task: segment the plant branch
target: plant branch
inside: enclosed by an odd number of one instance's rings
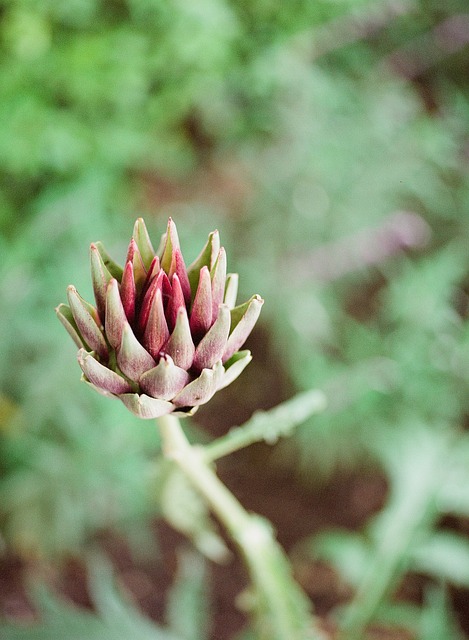
[[[248,513],[234,496],[220,480],[206,460],[202,448],[190,446],[176,416],[168,415],[158,419],[165,457],[177,464],[182,471],[204,498],[238,547],[243,555],[255,590],[255,608],[258,613],[260,638],[267,640],[323,640],[323,636],[315,626],[315,619],[310,616],[310,602],[299,586],[292,578],[290,565],[283,551],[275,539],[270,524],[262,518]]]
[[[310,390],[299,394],[268,411],[257,411],[244,425],[232,428],[227,434],[204,446],[204,457],[207,462],[211,462],[245,447],[257,442],[263,441],[273,445],[279,438],[290,435],[295,428],[311,416],[324,410],[326,406],[326,398],[323,392],[319,390]]]

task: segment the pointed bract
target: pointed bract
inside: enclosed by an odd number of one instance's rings
[[[250,362],[252,358],[251,352],[247,350],[238,352],[231,357],[224,365],[225,372],[218,388],[219,391],[231,384],[242,372]]]
[[[117,398],[118,396],[104,389],[97,386],[88,380],[84,373],[82,373],[81,378],[81,382],[83,382],[94,391],[103,396],[113,399]]]
[[[136,312],[136,305],[137,295],[133,271],[133,265],[131,261],[128,261],[125,266],[123,273],[120,289],[120,294],[125,314],[127,319],[130,324],[134,323]]]
[[[236,306],[236,302],[238,289],[238,282],[239,278],[237,273],[231,273],[227,275],[225,289],[224,298],[224,302],[231,310]]]
[[[171,267],[168,276],[171,279],[175,273],[178,276],[183,293],[185,301],[187,308],[191,307],[190,306],[191,298],[191,293],[190,286],[184,261],[182,254],[180,249],[176,249],[173,254],[173,259]]]
[[[167,274],[171,276],[170,271],[173,264],[173,255],[176,249],[180,248],[179,238],[175,224],[171,218],[169,218],[166,234],[164,236],[165,242],[163,251],[160,259],[161,267]]]
[[[198,286],[200,273],[202,268],[205,267],[210,271],[215,263],[219,252],[220,246],[218,229],[210,233],[206,244],[199,255],[192,264],[188,267],[187,271],[191,289],[192,296],[194,296]]]
[[[190,380],[189,374],[182,368],[176,366],[170,356],[166,354],[160,360],[157,366],[142,375],[139,382],[141,389],[150,396],[167,400],[171,400]]]
[[[222,247],[219,252],[216,262],[211,272],[212,284],[212,324],[217,319],[219,306],[223,301],[225,291],[226,273],[227,266],[226,253],[223,247]]]
[[[140,343],[135,336],[129,324],[126,322],[123,329],[121,345],[117,352],[117,362],[120,369],[130,380],[137,382],[143,373],[155,366],[155,361],[144,347]]]
[[[134,224],[133,237],[138,247],[144,266],[147,271],[149,269],[155,254],[147,229],[143,218],[138,218]]]
[[[181,407],[199,405],[208,402],[217,390],[223,376],[224,370],[222,364],[218,363],[211,369],[203,369],[199,377],[189,384],[179,393],[173,398],[172,402],[177,406]]]
[[[206,333],[210,328],[212,324],[212,300],[210,272],[207,266],[203,266],[200,272],[200,276],[198,286],[192,306],[190,320],[190,328],[195,341],[198,342]]]
[[[105,312],[105,303],[107,288],[107,286],[112,276],[111,274],[105,265],[97,245],[93,243],[90,247],[91,272],[94,294],[98,313],[102,322],[104,320]]]
[[[106,336],[113,349],[118,349],[121,345],[123,328],[127,320],[125,312],[120,295],[118,283],[113,277],[108,284],[106,301],[105,328]]]
[[[131,238],[128,249],[127,257],[125,262],[132,262],[133,267],[134,279],[137,292],[138,294],[142,291],[146,278],[147,273],[144,265],[143,260],[138,247],[134,239],[135,238]]]
[[[154,419],[170,413],[174,411],[174,405],[170,402],[159,399],[152,398],[144,394],[130,393],[120,395],[119,397],[128,409],[135,415],[140,418],[147,419]]]
[[[141,304],[138,322],[138,329],[142,335],[146,328],[152,305],[157,291],[160,290],[163,298],[164,290],[171,290],[168,279],[164,271],[161,269],[156,277],[150,283]]]
[[[225,362],[243,345],[253,328],[258,319],[264,300],[255,294],[249,301],[231,310],[231,331],[222,360]]]
[[[107,359],[108,355],[108,351],[105,338],[100,328],[97,323],[97,317],[96,310],[80,296],[74,286],[70,285],[67,290],[67,295],[71,311],[76,324],[81,335],[86,343],[92,350],[96,351],[100,358]]]
[[[142,290],[141,295],[144,296],[151,283],[155,277],[159,274],[161,268],[158,256],[155,256],[152,261],[146,275],[145,281]]]
[[[181,307],[178,312],[176,323],[175,327],[164,349],[165,353],[169,354],[172,358],[177,366],[187,370],[191,367],[195,350],[190,331],[189,323],[185,307]]]
[[[84,349],[80,349],[77,355],[78,361],[81,368],[86,377],[92,384],[101,389],[115,395],[130,392],[132,389],[128,381],[107,367],[103,365],[94,358],[92,353],[87,353]]]
[[[226,347],[230,329],[231,317],[229,308],[225,305],[220,305],[218,317],[214,324],[198,345],[194,355],[193,366],[195,370],[199,371],[205,368],[210,368],[218,361],[222,358]]]
[[[185,301],[183,291],[177,274],[174,274],[171,281],[172,287],[171,293],[166,310],[166,316],[169,330],[172,331],[175,326],[178,312],[181,307],[185,307]]]
[[[61,322],[69,334],[72,338],[78,348],[88,348],[80,333],[77,326],[72,313],[70,307],[62,303],[61,302],[55,310],[58,317]]]
[[[150,354],[156,359],[159,357],[160,352],[168,340],[169,334],[167,323],[165,317],[162,299],[162,291],[158,287],[153,298],[143,338],[143,344]]]

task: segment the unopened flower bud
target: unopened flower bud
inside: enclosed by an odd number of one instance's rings
[[[250,351],[239,351],[258,319],[263,301],[257,294],[243,304],[236,306],[238,274],[226,274],[227,262],[225,250],[220,245],[218,231],[213,231],[197,259],[186,269],[175,224],[170,218],[156,253],[142,218],[136,221],[123,268],[113,261],[99,241],[91,245],[91,270],[95,305],[86,302],[71,285],[68,289],[68,305],[60,304],[55,311],[79,349],[78,362],[83,372],[83,379],[102,394],[120,399],[130,411],[142,418],[154,418],[174,412],[178,415],[192,415],[200,404],[207,403],[215,393],[235,380],[251,360]]]

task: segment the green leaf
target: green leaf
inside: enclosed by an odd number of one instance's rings
[[[418,640],[464,640],[464,635],[458,627],[453,615],[450,610],[449,600],[445,589],[439,586],[435,586],[427,590],[425,604],[421,618],[420,629]]]
[[[437,531],[430,534],[428,538],[415,549],[411,554],[412,567],[421,572],[427,573],[440,579],[462,587],[469,588],[469,541],[461,536],[451,532],[443,531]]]
[[[468,489],[469,483],[469,436],[460,436],[457,445],[451,453],[451,459],[448,463],[446,478],[440,489],[438,497],[438,502],[440,510],[444,512],[460,515],[465,517],[469,516],[469,493]]]
[[[28,625],[9,623],[2,626],[2,640],[128,640],[133,637],[142,640],[186,640],[173,633],[160,627],[145,617],[116,589],[110,564],[100,556],[94,556],[89,564],[91,572],[90,587],[92,598],[98,609],[98,613],[91,613],[60,599],[43,584],[37,585],[32,591],[31,597],[41,619],[38,624]]]
[[[412,633],[416,634],[419,628],[422,613],[419,605],[405,602],[384,602],[378,609],[374,620],[379,624],[403,629],[404,628]]]
[[[160,499],[162,511],[165,518],[174,528],[188,537],[200,552],[213,561],[224,561],[229,556],[229,552],[225,544],[214,528],[206,503],[193,488],[185,476],[177,468],[169,466],[165,477],[162,481]]]
[[[206,563],[202,555],[193,551],[186,549],[178,553],[178,567],[175,580],[169,594],[166,611],[166,620],[171,630],[185,640],[204,640],[208,639],[209,623],[209,606],[207,590],[207,570]]]
[[[370,556],[372,551],[366,543],[363,536],[352,532],[342,531],[331,531],[319,535],[308,543],[308,547],[311,546],[312,555],[333,564],[335,568],[346,581],[352,585],[357,586],[363,578],[370,561]]]

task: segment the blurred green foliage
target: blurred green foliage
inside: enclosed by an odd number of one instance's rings
[[[169,620],[168,626],[164,628],[153,623],[141,614],[132,602],[125,599],[114,583],[111,567],[98,555],[88,557],[89,571],[89,587],[97,612],[83,611],[59,600],[41,584],[33,585],[31,589],[33,600],[42,618],[41,623],[36,625],[23,625],[9,624],[4,626],[3,631],[6,637],[16,640],[27,638],[38,640],[48,640],[66,637],[72,640],[79,640],[85,637],[91,640],[124,640],[129,637],[137,637],[142,640],[203,640],[207,637],[203,621],[203,607],[205,599],[203,578],[204,572],[203,561],[200,556],[195,558],[187,550],[180,557],[178,572],[168,598],[167,613]],[[178,618],[174,617],[173,607],[178,607]],[[198,635],[191,635],[194,631]]]
[[[109,527],[136,536],[169,498],[165,471],[154,464],[159,445],[155,432],[112,403],[81,388],[73,348],[52,313],[70,281],[89,295],[87,246],[99,238],[118,259],[123,254],[134,214],[147,213],[150,230],[159,237],[166,214],[175,214],[186,252],[195,251],[209,230],[218,226],[245,293],[259,291],[267,300],[262,318],[272,351],[294,391],[322,387],[329,397],[329,408],[275,450],[276,459],[310,484],[327,481],[337,469],[377,465],[390,483],[388,503],[360,538],[332,534],[312,543],[311,555],[325,555],[360,592],[363,558],[389,558],[393,584],[410,568],[467,588],[467,536],[443,537],[436,527],[441,515],[468,518],[469,448],[467,442],[469,331],[469,81],[469,17],[466,0],[296,1],[280,6],[272,0],[106,0],[0,0],[0,382],[0,519],[3,547],[29,556],[80,551],[98,531]],[[406,549],[387,554],[376,532],[393,520],[400,524],[422,476],[430,481],[434,466],[424,471],[417,461],[437,445],[442,485],[425,493],[422,515],[409,524]],[[422,640],[433,637],[428,628],[441,629],[440,637],[458,637],[444,590],[431,588],[419,613],[411,612],[408,623]],[[262,380],[270,377],[253,363],[250,398],[265,398]],[[193,521],[179,526],[200,542],[206,514],[199,511]],[[152,631],[154,637],[171,637],[164,631]],[[380,618],[392,619],[390,607]]]

